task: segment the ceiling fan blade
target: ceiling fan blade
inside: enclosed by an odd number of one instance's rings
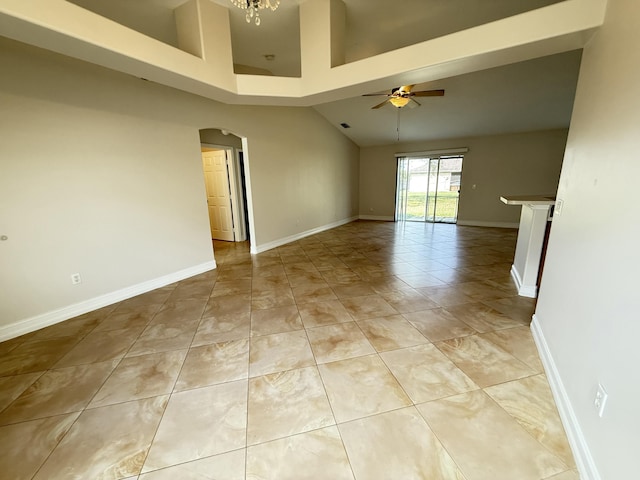
[[[418,101],[411,97],[410,100],[410,101],[407,106],[412,109],[421,106],[421,102],[420,104]]]
[[[380,108],[385,105],[388,101],[389,100],[386,100],[384,101],[379,104],[372,107],[372,109],[376,109]]]
[[[361,96],[389,96],[389,94],[387,93],[376,93],[372,94],[364,94]]]
[[[397,90],[402,93],[410,93],[412,89],[414,86],[414,84],[409,85],[402,86]]]
[[[445,92],[444,90],[440,89],[436,90],[420,91],[411,93],[411,96],[425,97],[438,96],[444,96]]]

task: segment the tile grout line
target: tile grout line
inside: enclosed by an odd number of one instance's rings
[[[51,457],[72,429],[77,423],[84,412],[87,411],[88,407],[93,399],[104,385],[113,373],[113,372],[122,361],[126,357],[123,355],[114,367],[109,375],[105,379],[88,402],[82,409],[78,411],[79,413],[75,419],[63,435],[60,436],[60,438],[56,444],[51,450],[47,456],[35,472],[31,478],[35,478],[39,472]],[[104,323],[110,314],[117,309],[117,305],[103,320]],[[85,338],[88,334],[87,333],[80,341]],[[75,348],[79,342],[75,344],[73,348]],[[142,334],[142,330],[137,338]],[[76,412],[72,412],[66,415],[74,413],[78,413]],[[75,365],[74,367],[79,366],[79,365]],[[99,363],[98,361],[93,363]],[[46,371],[54,370],[50,369]],[[131,345],[133,345],[134,341]],[[97,328],[98,326],[94,327]],[[80,365],[86,365],[82,364]]]
[[[302,322],[305,333],[314,361],[315,365],[315,369],[322,385],[325,397],[330,409],[333,419],[335,428],[338,433],[344,454],[346,456],[349,467],[354,479],[356,479],[355,472],[353,468],[352,461],[349,457],[348,452],[344,443],[344,440],[340,431],[336,417],[333,405],[331,404],[324,379],[320,371],[319,366],[316,355],[311,345],[311,341],[308,334],[308,329],[304,326],[304,322]]]
[[[247,382],[246,405],[245,419],[244,438],[244,477],[246,480],[249,464],[249,447],[248,443],[249,423],[250,386],[251,380],[250,373],[252,341],[252,330],[253,320],[252,316],[253,310],[253,292],[254,278],[253,265],[252,265],[251,284],[251,288],[249,298],[249,304],[251,307],[249,314],[249,331],[247,361]],[[253,264],[253,256],[252,258],[252,264]]]
[[[140,464],[140,467],[136,475],[138,479],[141,474],[152,446],[165,413],[168,406],[171,395],[171,390],[167,395],[166,402],[163,409],[162,414],[158,420],[153,436],[151,438],[143,458]],[[122,358],[120,363],[121,363],[133,346],[140,338],[144,332],[149,326],[155,317],[162,311],[168,300],[167,299],[152,317],[147,324],[135,341],[131,345],[125,354]],[[183,365],[186,358],[186,354],[183,360]],[[150,398],[156,398],[159,396],[147,397]],[[121,402],[124,403],[129,403],[127,402]],[[188,349],[187,352],[188,355]]]
[[[356,247],[358,241],[360,241],[360,236],[357,230],[351,228],[350,230],[340,234],[339,236],[336,236],[336,242],[329,243],[330,247],[324,247],[327,248],[333,248],[334,251],[329,250],[326,254],[339,259],[344,260],[343,253],[339,252],[340,249],[352,248],[358,253],[362,253]],[[197,332],[201,325],[202,325],[204,312],[206,309],[206,304],[203,308],[203,312],[200,316],[200,320],[197,325],[186,353],[181,366],[180,370],[173,383],[173,388],[169,395],[169,400],[173,394],[177,392],[174,391],[178,379],[183,371],[187,356],[193,347],[193,343]],[[248,418],[249,390],[247,386],[247,417],[245,431],[245,445],[244,449],[245,453],[245,474],[246,476],[247,458],[247,445],[246,441],[247,437]],[[381,356],[381,352],[379,352],[374,347],[375,353],[382,361],[386,368],[400,386],[406,395],[406,391],[402,385],[391,371],[389,367]],[[410,243],[404,243],[408,251],[415,251],[419,253],[419,250],[421,250],[424,244],[418,243],[410,247],[409,248]],[[347,268],[354,272],[360,280],[368,284],[372,279],[366,280],[363,279],[362,275],[353,269],[352,265],[346,263],[346,268]],[[225,261],[228,256],[230,261],[236,261],[242,257],[232,258],[230,251],[226,252],[225,260],[217,262],[221,265],[228,265]],[[124,358],[135,358],[133,357],[126,357],[127,353],[131,350],[132,346],[130,346],[124,356],[119,360],[117,364],[107,378],[106,382],[110,378],[114,371],[120,364]],[[305,333],[308,344],[311,346],[311,344],[308,333],[309,333],[309,328],[304,325],[304,322],[301,322]],[[360,324],[357,319],[355,319],[350,313],[349,315],[357,326],[364,336],[364,333]],[[529,364],[525,362],[505,351],[509,355],[520,361],[524,365],[530,369],[535,371],[535,368],[529,366]],[[313,356],[315,364],[314,366],[319,373],[318,368],[319,367],[315,353],[311,347],[311,352]],[[444,239],[441,243],[452,241],[456,241],[455,236],[451,236]],[[439,349],[437,349],[440,353],[444,355],[448,360],[458,368],[454,361],[449,358],[446,354]],[[251,304],[250,317],[253,310],[252,302],[253,298],[253,287],[250,294],[250,302]],[[300,304],[299,304],[294,297],[294,304],[297,310],[301,319],[300,312],[300,307],[299,309]],[[472,245],[477,242],[470,237],[469,239],[465,241],[467,245]],[[320,374],[320,378],[323,383],[324,391],[328,401],[328,396],[325,383],[321,375]],[[331,409],[334,421],[336,426],[340,426],[335,420],[335,414],[332,407],[329,401],[330,410]],[[490,340],[488,339],[484,339],[489,342],[497,348],[504,351],[504,349]],[[135,338],[139,339],[140,337],[151,321],[150,319],[145,326],[145,329]],[[520,377],[519,379],[508,380],[501,383],[506,383],[519,380],[523,378],[528,378],[528,376],[524,377]],[[249,377],[249,367],[251,366],[247,365],[247,382],[249,382],[252,377]],[[251,347],[251,323],[250,321],[249,338],[249,344]],[[291,245],[302,248],[304,252],[303,246],[298,244],[298,242],[295,242]],[[479,332],[469,335],[470,336],[475,335],[482,339],[480,331]],[[510,308],[521,308],[518,305],[514,305],[511,307],[511,304],[506,306]],[[253,286],[253,282],[255,278],[252,271],[251,281],[251,285]],[[88,332],[85,336],[90,334],[94,330],[99,327],[97,326]],[[483,334],[492,333],[496,331],[501,331],[499,330],[490,330],[492,331],[481,333]],[[433,344],[425,335],[420,332],[426,339],[428,343]],[[399,350],[409,347],[399,347],[390,351]],[[515,326],[513,327],[508,327],[500,330],[507,330],[513,328],[519,328]],[[455,286],[453,282],[447,284],[453,288],[455,288],[456,284]],[[381,413],[370,415],[371,416],[381,415],[388,412],[381,412]],[[231,269],[236,263],[229,263]],[[542,374],[536,371],[532,376]],[[79,416],[81,415],[84,410],[86,410],[86,406],[82,411],[81,409]],[[351,464],[351,460],[349,460],[350,466],[352,469],[353,474],[353,468]],[[213,292],[213,286],[209,298],[210,299]],[[480,388],[487,395],[484,389],[489,387]],[[332,291],[335,286],[329,285]],[[352,253],[344,253],[344,255],[352,255]],[[101,385],[96,392],[99,392],[102,387]],[[43,465],[47,462],[48,456],[43,463]],[[342,304],[342,298],[337,300]],[[485,253],[478,253],[478,255],[485,255]],[[285,277],[289,278],[285,270]],[[413,407],[415,408],[415,403],[411,402]],[[162,420],[162,416],[159,422],[158,425],[159,426]],[[163,417],[166,410],[166,406],[163,412]],[[342,442],[343,448],[345,448],[343,440]],[[381,295],[378,292],[375,293],[379,296]],[[309,256],[305,251],[305,255],[308,257]],[[460,240],[458,238],[458,244],[460,244]],[[408,323],[412,325],[409,321],[405,319]],[[401,407],[395,410],[402,408],[408,408],[406,407]],[[53,369],[48,369],[44,372],[51,370]],[[289,283],[289,288],[292,288],[290,284]],[[390,229],[386,229],[387,233]],[[282,262],[282,258],[280,255],[280,259]],[[319,273],[324,277],[322,274],[322,271]],[[250,365],[250,357],[248,361]],[[407,398],[411,399],[407,394]],[[57,446],[51,451],[53,452]],[[386,255],[390,254],[387,251]],[[320,328],[320,325],[315,326]],[[134,344],[137,341],[137,340],[134,340]],[[228,382],[221,382],[224,383],[230,383]],[[304,431],[299,434],[305,433]],[[182,350],[181,348],[176,350]],[[326,363],[332,363],[331,361]],[[92,399],[95,398],[95,393],[94,396]],[[88,406],[92,400],[90,400]],[[367,418],[367,416],[361,418]],[[77,417],[74,422],[77,421]],[[353,422],[358,419],[354,419]],[[183,463],[189,463],[188,461]],[[167,466],[162,468],[168,468]],[[291,370],[296,370],[294,369],[288,369]],[[352,264],[354,262],[349,262]],[[396,276],[395,278],[400,278]],[[175,351],[174,349],[170,351]],[[335,361],[340,361],[339,359]],[[294,435],[299,435],[298,433]],[[167,303],[165,300],[165,304]],[[393,411],[393,409],[389,411]],[[154,438],[155,440],[155,433]],[[322,244],[322,242],[319,243]],[[338,253],[335,252],[338,251]],[[239,261],[242,262],[242,260]],[[71,427],[68,428],[71,429]],[[156,431],[157,434],[157,428]],[[342,441],[342,435],[341,438]]]

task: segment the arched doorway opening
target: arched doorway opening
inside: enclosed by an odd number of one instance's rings
[[[203,166],[203,173],[207,194],[207,200],[212,238],[213,242],[246,242],[250,248],[254,243],[253,214],[252,210],[248,160],[245,154],[247,140],[224,129],[214,128],[208,128],[199,130],[201,151]]]

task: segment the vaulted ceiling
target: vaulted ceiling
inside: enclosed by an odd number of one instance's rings
[[[345,59],[348,63],[518,14],[563,1],[559,0],[494,0],[481,2],[476,0],[344,0],[346,15]],[[212,0],[218,5],[229,7],[234,64],[265,70],[273,75],[296,77],[301,73],[299,5],[303,0],[282,0],[276,12],[265,10],[261,12],[262,22],[259,27],[245,21],[245,12],[232,6],[230,0]],[[178,46],[174,10],[186,0],[68,0],[68,1],[170,45]],[[275,55],[272,60],[265,59],[265,55]]]
[[[245,23],[244,13],[226,0],[216,0],[212,7],[207,0],[188,0],[199,12],[187,29],[176,27],[176,11],[186,0],[31,0],[0,0],[0,34],[227,103],[311,106],[337,127],[344,121],[353,127],[343,132],[360,145],[387,144],[398,140],[411,141],[566,127],[569,122],[580,60],[580,49],[603,20],[605,0],[493,0],[489,2],[463,0],[283,0],[275,12],[263,11],[261,26]],[[420,108],[398,110],[389,105],[375,111],[370,108],[382,99],[360,96],[411,83],[418,89],[444,88],[446,96],[420,99]],[[208,37],[212,50],[184,55],[185,31],[207,48]],[[227,40],[229,66],[215,64],[227,53],[216,49]],[[215,18],[215,25],[204,21]]]

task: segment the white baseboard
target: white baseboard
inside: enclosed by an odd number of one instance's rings
[[[520,276],[515,267],[516,266],[512,264],[510,271],[511,276],[515,283],[518,290],[519,291],[522,285],[522,282]]]
[[[523,285],[521,278],[517,270],[513,264],[510,272],[512,278],[514,281],[518,290],[518,295],[533,298],[537,298],[538,289],[537,286]]]
[[[392,223],[396,219],[392,216],[385,216],[365,215],[359,215],[359,219],[363,220],[384,221],[391,221]]]
[[[359,219],[355,216],[341,220],[302,232],[259,245],[252,245],[250,253],[255,254],[261,253],[298,240],[330,229],[350,223]]]
[[[484,221],[462,220],[457,220],[456,224],[462,226],[478,226],[483,227],[506,228],[512,228],[516,229],[519,227],[519,223],[501,222],[488,222]],[[392,216],[361,215],[359,215],[359,219],[364,220],[389,221],[393,222],[396,219]]]
[[[128,287],[55,310],[41,314],[0,327],[0,341],[4,341],[75,317],[147,292],[205,272],[216,268],[216,261],[212,260],[204,263]]]
[[[476,226],[483,227],[506,228],[511,228],[515,229],[519,228],[519,223],[503,222],[490,222],[482,221],[466,220],[462,220],[458,219],[456,223],[461,226]]]
[[[530,298],[537,298],[537,296],[538,290],[536,286],[521,286],[518,291],[518,295]]]
[[[582,480],[601,480],[600,476],[587,444],[559,373],[539,322],[538,318],[535,313],[532,319],[531,330],[547,377],[570,445]]]

